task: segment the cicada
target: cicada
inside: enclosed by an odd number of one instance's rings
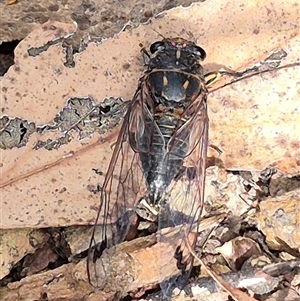
[[[195,246],[197,235],[190,237],[190,232],[197,232],[197,226],[203,205],[205,174],[205,164],[207,155],[209,122],[207,112],[208,77],[204,73],[203,68],[200,63],[206,56],[205,51],[193,42],[178,38],[165,38],[152,44],[149,53],[144,49],[144,56],[147,61],[144,75],[140,78],[137,90],[127,110],[113,153],[102,188],[100,207],[92,239],[88,271],[91,283],[97,287],[104,287],[106,280],[107,264],[103,263],[103,270],[99,273],[99,261],[104,260],[102,254],[105,249],[111,249],[125,239],[129,230],[131,218],[133,213],[143,199],[157,215],[157,226],[159,230],[169,227],[180,227],[180,241],[170,243],[177,244],[174,256],[178,259],[178,275],[161,283],[161,288],[166,296],[170,296],[175,287],[182,289],[192,267],[192,258],[183,252],[188,236],[191,247]],[[181,192],[175,195],[171,193],[180,180],[182,187]],[[101,239],[97,243],[95,236],[99,230]],[[105,221],[98,226],[98,220],[100,216]],[[168,240],[161,234],[158,239],[162,241]]]

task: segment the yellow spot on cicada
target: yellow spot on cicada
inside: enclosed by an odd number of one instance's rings
[[[164,75],[163,78],[163,87],[166,87],[168,84],[168,79],[166,75]]]
[[[205,74],[205,78],[206,86],[209,86],[215,83],[221,78],[221,74],[218,72],[212,72]]]
[[[183,85],[183,87],[186,91],[189,85],[189,80],[186,80]]]

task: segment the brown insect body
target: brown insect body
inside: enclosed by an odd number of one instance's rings
[[[138,88],[125,116],[101,192],[101,201],[93,236],[91,242],[88,269],[90,281],[94,286],[101,287],[105,285],[109,267],[109,263],[105,263],[102,254],[105,249],[110,249],[125,239],[130,225],[130,217],[135,208],[142,198],[146,199],[150,205],[158,208],[158,230],[169,226],[182,225],[181,241],[176,242],[174,255],[179,259],[178,267],[178,275],[160,284],[166,296],[170,296],[175,286],[183,287],[193,264],[190,256],[183,256],[183,250],[187,238],[193,227],[198,221],[203,202],[206,157],[208,136],[208,120],[206,104],[206,84],[202,67],[198,62],[205,58],[205,51],[193,43],[180,38],[173,38],[153,43],[150,48],[151,55],[144,51],[148,58],[147,69],[144,75],[140,80]],[[173,189],[177,185],[175,179],[179,174],[185,188],[175,197],[170,198]],[[102,242],[96,243],[95,234],[100,226]],[[108,235],[108,224],[114,224],[112,235]],[[99,217],[103,218],[103,223],[97,227]],[[188,172],[191,166],[194,170],[192,174]],[[187,161],[193,162],[192,166],[187,165]],[[180,208],[184,208],[184,212],[179,214]],[[195,245],[195,239],[190,244]],[[115,167],[120,166],[120,171]]]

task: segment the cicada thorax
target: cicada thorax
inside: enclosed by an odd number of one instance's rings
[[[148,68],[144,76],[141,80],[141,89],[146,91],[147,107],[150,113],[148,119],[144,120],[145,124],[144,134],[141,140],[142,144],[140,158],[145,176],[149,200],[152,205],[158,205],[161,200],[164,199],[164,195],[171,182],[183,167],[184,158],[190,153],[190,140],[187,134],[182,130],[185,126],[205,104],[206,92],[205,82],[202,65],[198,62],[206,57],[203,49],[193,44],[182,39],[172,39],[154,43],[150,49],[152,53],[148,63]]]

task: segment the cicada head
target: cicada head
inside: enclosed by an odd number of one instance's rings
[[[206,57],[206,53],[204,49],[194,43],[195,42],[188,41],[182,38],[177,37],[175,38],[163,39],[162,41],[158,41],[154,43],[150,46],[150,52],[153,54],[158,54],[163,51],[173,49],[180,51],[186,52],[193,56],[198,60],[199,60],[203,61]]]
[[[154,43],[150,46],[150,50],[149,61],[147,62],[148,72],[150,72],[156,68],[171,69],[175,69],[184,71],[203,77],[203,69],[199,62],[204,60],[206,56],[205,50],[193,42],[180,38],[171,38],[162,40]]]

